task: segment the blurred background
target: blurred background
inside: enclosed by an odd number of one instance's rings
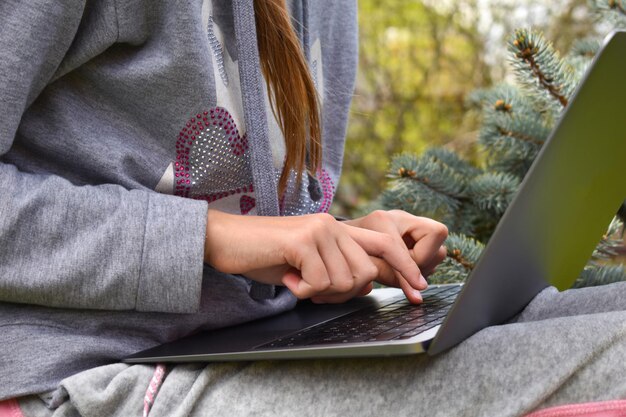
[[[386,185],[386,172],[392,157],[402,152],[420,153],[428,147],[442,145],[475,160],[481,158],[471,145],[476,139],[480,122],[478,115],[466,107],[466,99],[471,92],[510,79],[512,72],[505,47],[515,28],[530,27],[541,30],[559,51],[567,51],[576,38],[602,33],[603,28],[585,0],[385,0],[359,0],[360,48],[360,66],[350,119],[343,174],[332,212],[346,217],[354,216],[379,195]]]

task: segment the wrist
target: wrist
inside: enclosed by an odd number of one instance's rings
[[[216,248],[220,248],[220,237],[225,235],[224,230],[228,229],[229,217],[233,217],[233,215],[214,209],[209,209],[207,213],[207,220],[205,233],[204,254],[204,262],[210,266],[215,267]]]
[[[237,215],[211,209],[207,212],[207,222],[205,235],[204,258],[205,264],[221,272],[229,274],[242,275],[260,282],[274,284],[280,284],[280,279],[288,267],[284,259],[284,227],[281,231],[281,225],[277,218]]]

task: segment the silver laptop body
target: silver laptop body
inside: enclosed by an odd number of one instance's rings
[[[210,332],[201,333],[134,354],[124,360],[129,363],[247,360],[401,355],[426,352],[436,354],[453,346],[485,327],[505,322],[521,311],[537,293],[550,284],[562,289],[569,288],[580,273],[610,221],[626,197],[626,36],[626,32],[613,32],[606,40],[555,129],[533,164],[513,201],[500,221],[481,258],[441,323],[413,337],[400,340],[321,343],[294,347],[274,347],[274,340],[285,340],[293,335],[336,318],[350,315],[361,309],[372,309],[403,297],[398,289],[377,289],[370,295],[339,305],[315,305],[305,301],[293,310],[277,316]],[[447,287],[434,286],[432,291],[444,291]]]

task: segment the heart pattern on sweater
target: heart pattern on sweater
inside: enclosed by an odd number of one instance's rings
[[[180,196],[203,200],[210,202],[236,194],[254,192],[250,163],[248,141],[246,135],[241,136],[237,127],[232,117],[226,109],[218,107],[200,113],[189,119],[179,133],[176,144],[176,161],[174,165],[174,176],[175,194]],[[254,198],[245,195],[246,199],[241,204],[242,214],[248,213],[255,205]]]
[[[174,195],[212,202],[238,194],[243,194],[239,199],[239,211],[244,215],[250,213],[256,206],[255,197],[246,194],[254,192],[248,140],[246,135],[241,136],[233,118],[227,110],[221,107],[216,107],[197,114],[189,119],[179,133],[176,143],[176,160],[174,164]],[[290,176],[286,194],[280,202],[281,215],[297,215],[328,211],[334,195],[334,183],[326,170],[321,169],[317,172],[316,193],[320,196],[313,202],[309,185],[310,178],[305,176],[299,189],[296,189],[295,172]],[[280,178],[280,171],[276,171],[276,179]]]
[[[288,186],[288,190],[295,190],[282,198],[280,202],[280,207],[281,215],[287,216],[302,215],[313,213],[318,213],[327,212],[330,208],[334,195],[335,189],[334,183],[330,175],[324,168],[317,171],[316,176],[318,184],[312,185],[321,188],[316,192],[320,194],[320,198],[316,201],[312,200],[311,192],[309,190],[311,178],[306,176],[302,179],[302,183],[299,190],[295,189],[295,173],[291,177]]]

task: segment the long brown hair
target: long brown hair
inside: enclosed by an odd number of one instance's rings
[[[291,23],[284,0],[254,0],[258,44],[262,71],[266,81],[271,105],[285,138],[286,154],[285,164],[279,182],[279,195],[283,196],[290,173],[294,169],[297,174],[297,183],[300,184],[302,174],[305,170],[314,175],[322,162],[320,109],[317,93],[300,43]]]

